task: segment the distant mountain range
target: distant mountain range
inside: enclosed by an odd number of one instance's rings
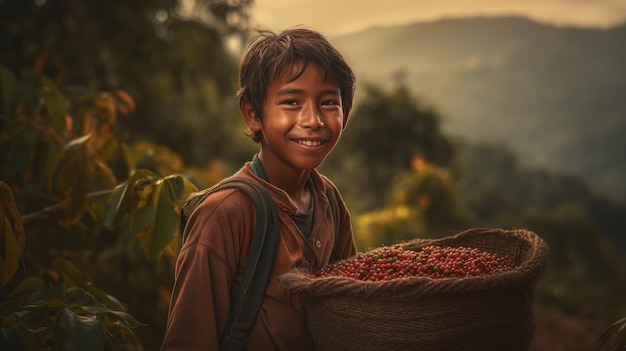
[[[352,64],[360,81],[368,81],[383,85],[390,83],[394,72],[404,71],[406,82],[417,97],[440,112],[445,133],[472,141],[505,143],[516,152],[522,165],[526,167],[538,167],[581,177],[596,192],[618,202],[626,203],[626,129],[626,24],[608,30],[550,26],[519,17],[449,19],[391,27],[376,27],[352,34],[330,38]]]

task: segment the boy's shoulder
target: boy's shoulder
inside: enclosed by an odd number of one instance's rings
[[[182,234],[185,227],[190,220],[204,222],[209,220],[222,222],[226,221],[231,222],[242,222],[248,219],[252,218],[253,213],[258,210],[261,206],[265,207],[270,198],[259,181],[248,177],[237,175],[232,175],[209,187],[191,194],[180,209],[180,229]]]
[[[248,197],[262,194],[263,185],[252,177],[246,177],[239,172],[235,174],[223,179],[217,183],[209,187],[191,194],[185,203],[184,207],[192,209],[198,207],[201,203],[210,202],[213,206],[218,202],[229,201],[240,202],[246,199],[244,195],[248,195]],[[241,196],[233,195],[239,191],[241,192]]]

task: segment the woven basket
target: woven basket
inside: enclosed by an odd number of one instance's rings
[[[426,245],[471,247],[494,253],[505,254],[514,260],[515,268],[489,275],[439,279],[412,277],[387,281],[360,281],[343,277],[314,278],[310,275],[295,270],[282,276],[281,280],[288,292],[300,295],[305,302],[310,330],[319,351],[382,350],[392,351],[397,350],[528,350],[533,335],[533,296],[536,283],[545,268],[549,250],[547,244],[535,233],[524,230],[478,229],[469,230],[442,239],[418,239],[401,244],[406,249],[417,250]]]

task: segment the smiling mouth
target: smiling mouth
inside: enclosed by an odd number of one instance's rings
[[[297,143],[306,146],[319,146],[325,142],[326,141],[320,140],[314,140],[316,141],[308,140],[296,140]]]

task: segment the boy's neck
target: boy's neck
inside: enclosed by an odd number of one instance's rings
[[[309,177],[311,170],[302,170],[294,172],[293,169],[285,167],[280,164],[271,164],[264,158],[262,153],[259,153],[259,158],[270,183],[279,188],[285,191],[298,208],[298,212],[305,212],[310,208],[311,197],[310,190],[306,188],[306,183]]]

